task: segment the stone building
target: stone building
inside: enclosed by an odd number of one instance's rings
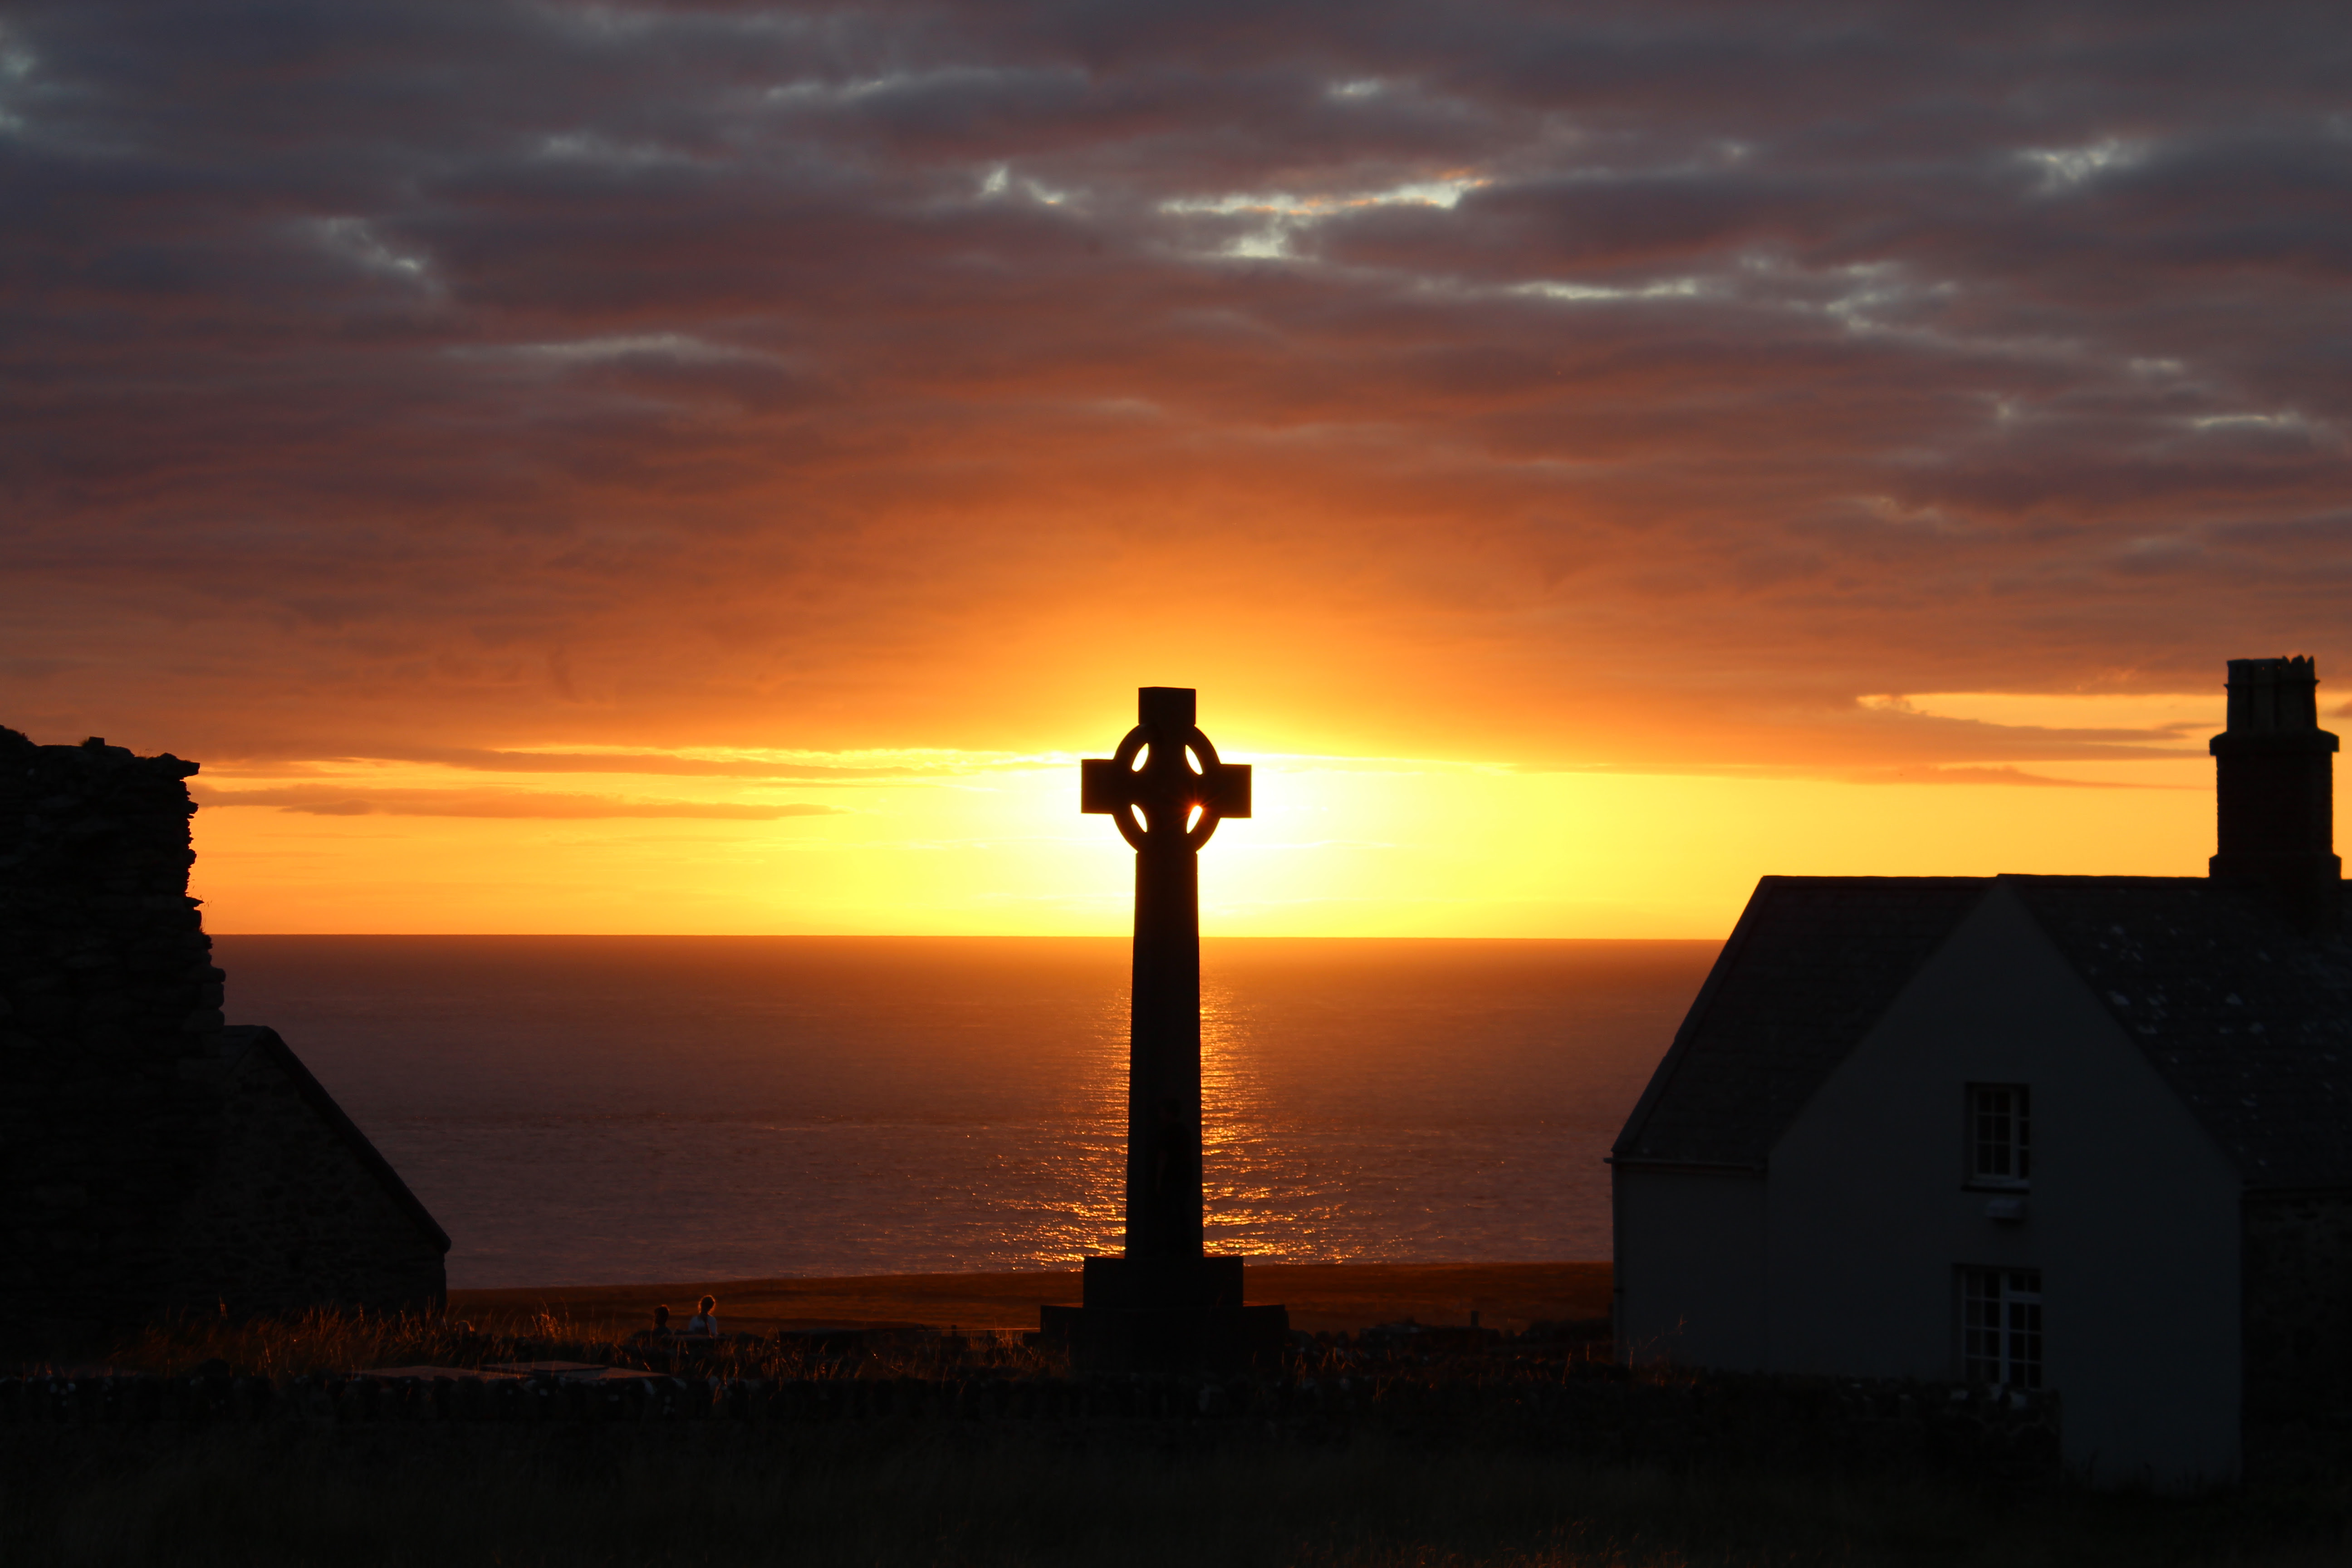
[[[43,746],[0,728],[0,1171],[7,1198],[0,1217],[0,1336],[26,1347],[96,1338],[173,1312],[280,1313],[320,1304],[425,1310],[444,1303],[446,1237],[388,1164],[271,1029],[223,1026],[223,980],[187,887],[192,805],[184,781],[198,764],[105,745]]]
[[[2236,1474],[2245,1424],[2352,1409],[2352,963],[2330,808],[2335,736],[2318,729],[2310,660],[2231,661],[2228,731],[2214,739],[2221,842],[2208,878],[1765,878],[1612,1149],[1619,1335],[1633,1354],[1724,1368],[1969,1381],[2053,1390],[2062,1403],[2066,1458],[2095,1479],[2182,1485]]]

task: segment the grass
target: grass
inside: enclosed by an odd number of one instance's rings
[[[346,1373],[384,1366],[409,1364],[481,1365],[488,1359],[467,1325],[443,1317],[316,1310],[290,1318],[236,1320],[222,1315],[177,1318],[151,1325],[103,1359],[117,1371],[182,1376],[215,1362],[242,1373],[264,1374],[274,1380],[300,1375]],[[569,1331],[570,1324],[545,1315],[529,1327],[552,1335]]]
[[[1372,1426],[1337,1429],[1319,1441],[1177,1422],[1078,1425],[858,1422],[832,1425],[307,1424],[286,1421],[179,1431],[167,1425],[0,1428],[0,1565],[221,1564],[381,1568],[750,1564],[1040,1568],[1216,1564],[1238,1568],[1787,1568],[1813,1564],[1920,1564],[1927,1568],[2166,1568],[2177,1564],[2305,1568],[2352,1562],[2352,1490],[2340,1463],[2285,1483],[2188,1500],[1997,1485],[1885,1468],[1849,1473],[1825,1462],[1668,1467],[1576,1462],[1460,1424],[1414,1438]],[[554,1313],[481,1335],[444,1319],[313,1314],[282,1322],[193,1319],[148,1330],[108,1358],[114,1368],[178,1374],[215,1363],[279,1378],[383,1365],[544,1358],[664,1363],[675,1351],[617,1341]],[[718,1345],[693,1366],[720,1375],[870,1377],[1049,1371],[1046,1361],[1007,1336],[887,1342],[873,1353],[830,1353],[760,1342]],[[1383,1371],[1436,1384],[1507,1374],[1440,1361]],[[1318,1373],[1367,1370],[1360,1348],[1328,1351]]]
[[[498,1323],[499,1332],[477,1332],[470,1322],[437,1315],[382,1314],[320,1309],[285,1319],[178,1318],[150,1325],[101,1358],[112,1371],[177,1376],[209,1368],[271,1377],[349,1373],[385,1367],[425,1364],[468,1369],[520,1360],[572,1360],[723,1377],[922,1376],[953,1367],[1013,1375],[1059,1369],[1052,1359],[1024,1346],[1017,1333],[990,1330],[954,1336],[875,1337],[853,1356],[841,1353],[838,1344],[742,1335],[708,1341],[656,1341],[616,1335],[553,1310],[511,1316]],[[34,1363],[32,1371],[62,1370],[54,1363]]]

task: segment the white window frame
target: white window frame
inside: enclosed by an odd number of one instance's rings
[[[1970,1082],[1965,1089],[1964,1186],[1973,1189],[2023,1192],[2032,1186],[2032,1111],[2030,1086],[2019,1083]]]
[[[1963,1382],[2005,1388],[2039,1389],[2043,1386],[2043,1338],[2041,1270],[2033,1268],[1964,1267],[1959,1271],[1960,1371]]]

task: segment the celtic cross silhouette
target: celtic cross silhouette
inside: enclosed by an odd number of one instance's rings
[[[1081,813],[1110,815],[1125,840],[1139,852],[1201,849],[1224,817],[1247,818],[1251,814],[1251,768],[1246,764],[1224,764],[1195,721],[1195,692],[1192,689],[1145,688],[1139,690],[1139,722],[1122,740],[1113,756],[1082,761]]]

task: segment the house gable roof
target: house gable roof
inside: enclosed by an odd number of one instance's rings
[[[1822,1081],[1843,1061],[1919,967],[1989,889],[1990,879],[1957,878],[1815,878],[1764,877],[1612,1152],[1616,1162],[1762,1168],[1769,1149]]]
[[[2352,1186],[2352,945],[2305,936],[2260,899],[2205,878],[2001,877],[1997,879],[1764,878],[1612,1152],[1617,1163],[1762,1170],[1769,1151],[1821,1083],[1844,1060],[1969,910],[1997,884],[2012,891],[2058,951],[2254,1186]]]

